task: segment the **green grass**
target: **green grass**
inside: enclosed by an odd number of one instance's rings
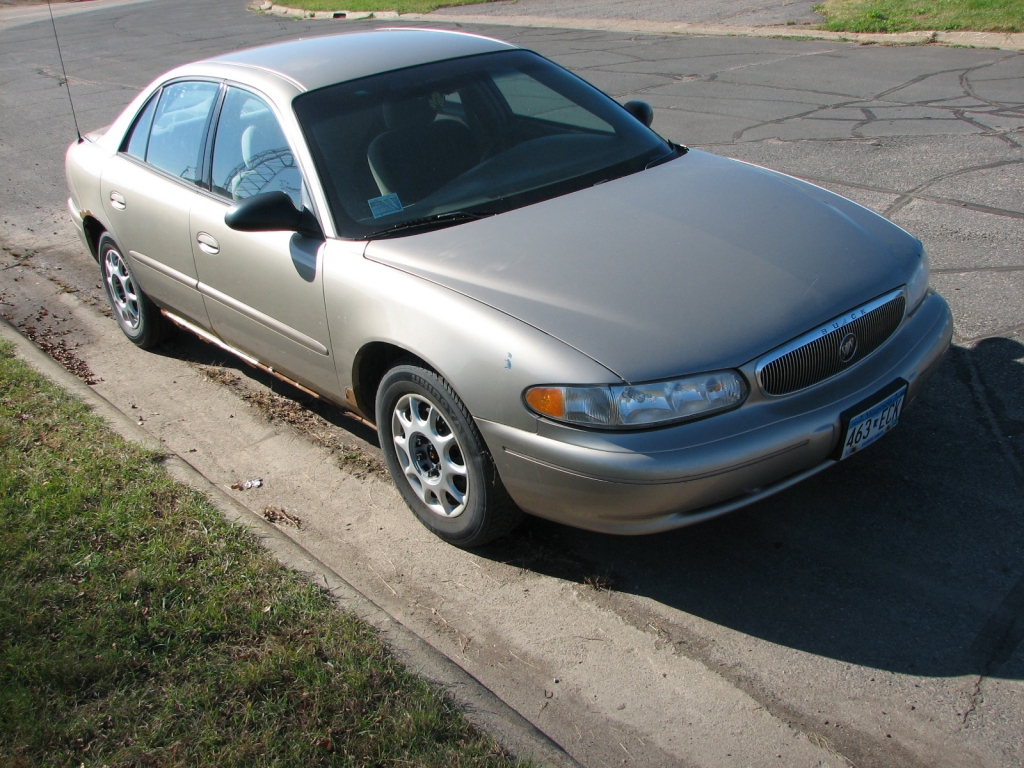
[[[6,766],[357,766],[503,766],[511,764],[490,738],[474,729],[441,691],[404,670],[369,626],[337,608],[322,591],[276,563],[249,533],[229,525],[201,495],[171,481],[156,456],[118,438],[83,405],[12,357],[10,346],[0,343],[0,765]]]
[[[299,8],[314,11],[333,11],[340,10],[364,12],[369,11],[396,11],[400,13],[427,13],[442,7],[469,5],[489,1],[487,0],[273,0],[279,4],[288,7]]]
[[[837,31],[894,33],[914,30],[1018,32],[1024,31],[1024,0],[826,0],[814,9],[825,16],[824,29]]]

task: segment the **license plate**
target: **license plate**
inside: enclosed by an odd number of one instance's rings
[[[847,424],[841,444],[840,460],[844,459],[872,444],[897,425],[903,406],[907,390],[907,383],[901,380],[883,390],[868,401],[857,406],[846,413],[853,412],[849,418],[843,418],[843,422]]]

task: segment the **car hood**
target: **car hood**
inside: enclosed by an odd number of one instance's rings
[[[693,150],[684,156],[642,172],[492,217],[418,235],[370,242],[365,257],[444,285],[526,322],[585,353],[630,383],[741,365],[841,313],[904,283],[920,257],[920,243],[901,229],[856,204],[813,185],[759,167]]]

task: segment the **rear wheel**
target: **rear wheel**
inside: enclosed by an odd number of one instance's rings
[[[104,234],[100,240],[98,249],[102,282],[115,318],[126,336],[134,343],[145,350],[158,345],[166,336],[168,323],[158,308],[139,288],[129,265],[120,248],[109,235]]]
[[[417,364],[398,365],[386,374],[378,389],[376,415],[381,445],[390,472],[407,505],[427,528],[446,541],[460,547],[480,546],[506,534],[521,521],[523,514],[513,503],[504,487],[470,414],[446,381],[435,373]]]

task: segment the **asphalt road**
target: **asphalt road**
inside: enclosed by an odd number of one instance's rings
[[[65,220],[62,154],[74,133],[49,22],[7,27],[0,35],[0,238],[8,249],[0,284],[0,308],[24,326],[60,316],[112,398],[139,405],[148,426],[196,463],[219,482],[249,471],[295,475],[277,498],[271,482],[259,502],[289,504],[312,522],[295,536],[411,627],[421,631],[587,764],[947,766],[1020,766],[1024,756],[1024,149],[1024,56],[1007,51],[865,46],[817,41],[648,36],[496,26],[473,29],[537,49],[620,99],[645,98],[656,108],[655,128],[674,140],[805,177],[885,214],[923,240],[932,258],[933,284],[954,307],[957,341],[947,363],[895,432],[859,457],[759,505],[701,526],[646,538],[609,538],[532,519],[510,539],[470,556],[436,544],[407,519],[387,484],[324,469],[313,488],[300,472],[320,451],[284,428],[268,431],[231,391],[202,380],[186,363],[219,362],[202,344],[183,342],[162,355],[136,353],[99,314],[94,269]],[[82,130],[104,125],[148,80],[178,63],[271,40],[356,27],[289,21],[246,13],[242,1],[163,0],[58,18],[62,42]],[[353,428],[351,439],[372,452],[373,435]],[[238,368],[256,389],[262,380]]]

